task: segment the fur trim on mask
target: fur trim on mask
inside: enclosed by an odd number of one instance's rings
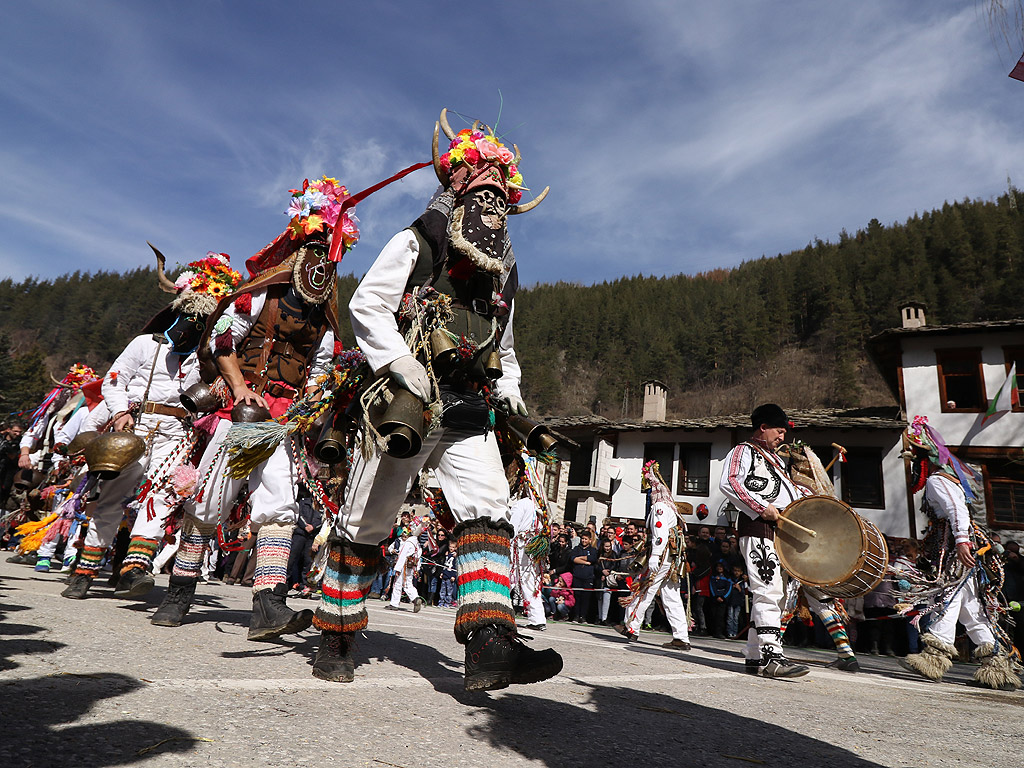
[[[173,309],[183,314],[197,314],[204,317],[209,315],[218,307],[218,299],[209,294],[199,293],[186,289],[178,297],[173,300],[171,305]]]
[[[903,666],[914,671],[931,680],[940,681],[943,677],[952,667],[953,663],[952,659],[956,654],[955,648],[929,633],[924,633],[920,638],[925,647],[921,653],[913,654],[908,654],[902,662]]]
[[[503,259],[489,256],[467,240],[462,233],[464,206],[460,205],[453,210],[449,227],[449,238],[452,245],[457,251],[465,256],[479,269],[487,273],[501,275],[503,268]]]

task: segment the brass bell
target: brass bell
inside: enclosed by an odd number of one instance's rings
[[[557,445],[557,441],[548,428],[541,424],[517,413],[507,415],[506,420],[509,427],[520,439],[529,451],[545,453],[552,451]]]
[[[344,424],[344,414],[340,413],[331,418],[327,418],[313,451],[314,457],[323,464],[336,464],[346,459],[346,431],[340,427]]]
[[[43,481],[45,477],[44,473],[34,469],[22,469],[17,474],[12,486],[18,490],[25,491],[29,491],[37,488]]]
[[[83,451],[90,473],[98,473],[101,478],[108,479],[115,476],[144,455],[146,448],[145,440],[131,432],[120,431],[104,433],[89,442]]]
[[[438,328],[430,333],[428,340],[431,352],[431,363],[441,373],[450,371],[454,364],[457,356],[457,347],[448,332],[442,328]]]
[[[271,420],[271,415],[268,409],[253,403],[247,403],[243,401],[239,401],[233,407],[231,413],[231,418],[233,423],[253,423],[267,421]]]
[[[210,385],[203,382],[197,382],[186,389],[180,396],[180,400],[183,406],[192,414],[209,413],[219,410],[222,405],[220,398],[216,395]]]
[[[486,359],[484,368],[486,376],[493,381],[501,378],[503,371],[500,356],[496,348],[493,347]]]
[[[397,388],[392,392],[393,398],[376,428],[381,435],[387,438],[386,454],[395,458],[410,458],[418,453],[422,445],[422,437],[425,423],[423,402],[409,391],[401,388]]]
[[[82,452],[91,441],[98,437],[99,432],[93,430],[89,430],[76,435],[66,447],[65,451],[67,456],[72,457],[76,456]]]

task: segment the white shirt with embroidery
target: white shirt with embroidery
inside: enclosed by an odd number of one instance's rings
[[[183,357],[173,352],[169,344],[157,342],[151,333],[135,337],[115,360],[104,378],[101,389],[104,400],[111,412],[115,414],[127,411],[130,402],[141,402],[144,398],[151,402],[181,408],[180,396],[188,387],[199,381],[199,370],[197,358],[194,354]]]

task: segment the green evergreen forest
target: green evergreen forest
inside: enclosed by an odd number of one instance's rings
[[[638,276],[592,285],[557,283],[522,288],[517,296],[516,347],[523,369],[523,391],[529,407],[539,415],[600,415],[615,419],[639,416],[642,380],[657,379],[669,387],[669,415],[703,416],[747,411],[756,401],[772,399],[790,408],[890,406],[895,401],[865,357],[864,339],[899,322],[898,306],[909,299],[925,303],[929,325],[1021,317],[1024,292],[1024,193],[1012,189],[994,202],[964,200],[887,227],[875,220],[853,235],[843,232],[836,243],[817,240],[799,251],[748,261],[735,268],[661,278]],[[48,371],[60,378],[72,362],[83,361],[103,372],[146,320],[169,299],[159,291],[154,269],[123,272],[74,273],[50,280],[0,281],[0,414],[33,408],[49,388]],[[343,307],[358,281],[351,274],[339,280]],[[530,264],[522,264],[520,273],[529,279]]]

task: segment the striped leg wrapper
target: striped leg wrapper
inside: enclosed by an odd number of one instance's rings
[[[830,608],[823,605],[820,611],[819,615],[823,622],[836,647],[839,657],[846,658],[856,656],[850,644],[845,627],[838,613]]]
[[[198,578],[205,553],[216,529],[216,524],[201,523],[193,518],[187,518],[181,530],[179,548],[175,558],[172,575],[187,578]]]
[[[106,547],[102,547],[84,546],[82,550],[78,565],[74,573],[94,577],[99,573]]]
[[[456,559],[458,607],[455,624],[455,633],[458,643],[466,644],[471,633],[486,626],[504,626],[515,632],[515,619],[510,596],[511,538],[515,531],[507,522],[482,518],[458,524],[453,531],[458,550]]]
[[[355,544],[345,541],[331,541],[322,583],[322,596],[313,619],[313,625],[322,631],[348,633],[365,629],[368,623],[365,601],[382,560],[380,546]]]
[[[285,584],[292,537],[292,525],[272,523],[263,525],[259,530],[255,547],[256,566],[253,587],[254,593],[267,589],[273,589],[276,585]]]
[[[132,537],[129,543],[127,553],[122,563],[120,573],[123,574],[134,568],[139,568],[150,571],[159,546],[159,540],[137,537]]]

